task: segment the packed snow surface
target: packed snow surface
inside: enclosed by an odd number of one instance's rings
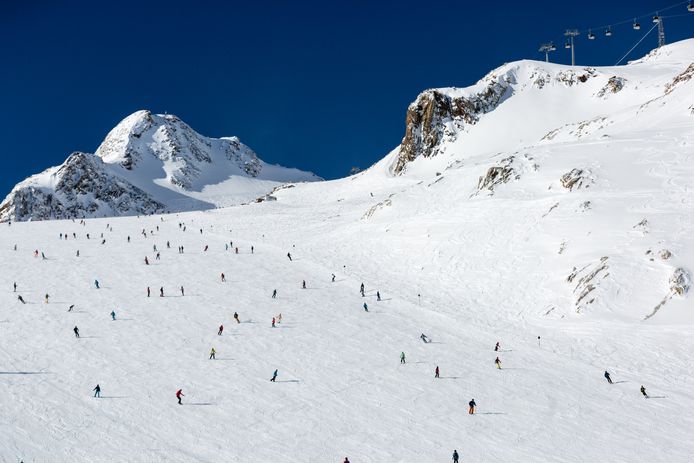
[[[277,200],[200,212],[121,218],[3,224],[0,230],[0,385],[0,461],[309,462],[449,462],[455,448],[464,462],[690,462],[694,453],[694,365],[694,313],[690,297],[694,256],[694,121],[693,80],[686,78],[694,41],[671,45],[629,66],[596,69],[581,83],[585,70],[533,62],[505,64],[514,74],[513,93],[471,125],[449,125],[436,155],[407,162],[401,175],[392,175],[398,148],[362,174],[340,180],[287,186],[273,193]],[[541,89],[532,85],[530,68],[547,70]],[[475,398],[478,413],[469,416],[467,403]],[[91,397],[96,383],[102,387],[102,398]],[[175,391],[183,389],[183,405],[176,404]],[[464,96],[479,90],[455,90]]]

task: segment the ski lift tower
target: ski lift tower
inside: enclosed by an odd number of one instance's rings
[[[570,29],[572,30],[567,30],[564,34],[565,36],[569,38],[570,42],[568,43],[567,44],[567,48],[571,48],[571,65],[574,66],[575,64],[574,40],[574,36],[575,37],[581,34],[579,31],[575,29]]]
[[[551,42],[543,44],[542,44],[539,49],[539,53],[540,52],[545,54],[545,61],[548,62],[548,57],[550,52],[555,51],[556,51],[556,46]]]
[[[658,46],[659,48],[665,45],[665,35],[664,31],[663,18],[657,14],[653,17],[653,23],[657,23],[658,29]]]

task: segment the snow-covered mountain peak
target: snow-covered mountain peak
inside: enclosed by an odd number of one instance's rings
[[[651,102],[687,84],[694,75],[694,39],[660,48],[642,59],[628,65],[607,67],[570,66],[527,60],[507,63],[493,70],[469,87],[429,89],[421,93],[407,109],[405,134],[390,167],[392,173],[428,176],[455,162],[461,162],[473,154],[493,154],[513,151],[548,141],[547,135],[570,126],[584,126],[591,121],[600,120],[605,124],[593,124],[592,129],[624,121],[623,129],[630,130],[637,113],[657,109]],[[571,130],[573,137],[586,136],[586,130]]]
[[[252,149],[242,143],[238,137],[210,138],[201,135],[176,116],[167,114],[154,114],[146,109],[130,114],[112,129],[93,155],[84,153],[73,154],[61,165],[29,178],[16,186],[0,207],[0,220],[19,220],[92,216],[140,214],[155,212],[203,209],[244,203],[265,195],[282,183],[320,180],[314,174],[267,164],[260,160]],[[82,179],[76,184],[78,175]]]
[[[255,153],[236,138],[213,139],[202,136],[175,115],[158,115],[146,110],[134,112],[123,120],[109,133],[95,154],[110,164],[120,164],[125,170],[137,170],[140,165],[151,166],[152,162],[162,163],[168,182],[187,190],[195,190],[208,183],[203,178],[208,167],[219,162],[228,164],[240,173],[254,177],[258,176],[262,167]]]

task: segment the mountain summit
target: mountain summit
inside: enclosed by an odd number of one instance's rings
[[[94,154],[77,152],[70,155],[64,163],[28,178],[16,185],[0,206],[0,220],[35,220],[144,214],[208,209],[243,203],[264,195],[283,183],[321,180],[312,173],[268,164],[259,159],[254,151],[234,137],[216,139],[202,136],[174,115],[159,115],[143,110],[132,113],[111,130]]]
[[[664,127],[668,126],[664,118],[673,124],[682,124],[681,116],[686,122],[694,112],[694,102],[691,98],[694,72],[694,38],[656,49],[645,57],[623,66],[600,67],[570,66],[526,60],[507,63],[490,72],[475,84],[465,88],[439,88],[423,91],[408,107],[404,139],[391,157],[390,170],[395,175],[430,175],[476,157],[525,150],[533,146],[598,139],[604,141],[623,131],[635,131],[652,128],[655,121]]]

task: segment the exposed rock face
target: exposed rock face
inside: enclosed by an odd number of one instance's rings
[[[440,143],[445,139],[453,140],[466,124],[473,125],[477,123],[481,115],[494,109],[511,90],[510,86],[514,81],[512,75],[508,73],[500,76],[492,74],[481,81],[486,84],[481,91],[470,95],[458,96],[455,91],[450,91],[431,89],[424,92],[409,106],[406,118],[406,133],[401,143],[398,157],[392,170],[396,173],[401,173],[407,164],[420,156],[427,157],[435,156],[439,153]]]
[[[107,172],[101,159],[89,154],[77,152],[71,155],[49,178],[55,182],[54,188],[50,189],[30,184],[17,186],[0,207],[0,217],[18,221],[37,219],[64,219],[89,216],[133,214],[151,214],[165,211],[165,205],[153,198],[145,192],[124,180],[113,176]]]
[[[686,269],[677,267],[669,279],[669,293],[662,299],[660,303],[655,306],[651,313],[645,316],[643,320],[647,320],[652,317],[671,299],[675,296],[684,296],[691,288],[691,275]]]
[[[375,212],[379,210],[392,205],[392,200],[390,199],[394,196],[391,193],[390,197],[372,206],[369,210],[365,212],[361,218],[363,220],[367,219],[373,216]]]
[[[499,165],[488,168],[486,175],[479,178],[477,187],[478,191],[486,190],[493,191],[496,186],[508,182],[513,179],[518,177],[512,165],[515,157],[511,156],[502,160]]]
[[[607,83],[595,96],[602,98],[610,94],[614,94],[619,92],[623,89],[627,79],[617,76],[613,76],[609,78]]]
[[[567,278],[567,283],[572,283],[578,278],[576,286],[573,291],[575,296],[575,309],[577,313],[583,312],[589,305],[593,304],[595,300],[594,296],[588,297],[599,285],[601,280],[609,276],[609,266],[608,262],[609,258],[604,255],[594,266],[587,265],[580,269],[574,267],[571,273]]]
[[[673,273],[669,280],[670,286],[670,290],[672,294],[676,294],[681,296],[687,293],[691,287],[691,277],[688,271],[683,268],[677,268]]]
[[[694,75],[694,63],[691,63],[683,72],[674,77],[672,82],[667,85],[665,89],[665,94],[669,94],[671,92],[679,85],[690,80]]]
[[[596,70],[593,68],[585,68],[582,72],[578,72],[573,69],[567,69],[569,70],[559,72],[556,77],[557,82],[559,82],[569,87],[576,85],[580,83],[584,83],[588,81],[588,79],[596,75]]]
[[[590,177],[590,172],[586,170],[573,168],[570,172],[563,175],[560,179],[561,185],[570,191],[573,191],[574,188],[579,189],[583,187],[588,188],[592,182],[592,180]]]

